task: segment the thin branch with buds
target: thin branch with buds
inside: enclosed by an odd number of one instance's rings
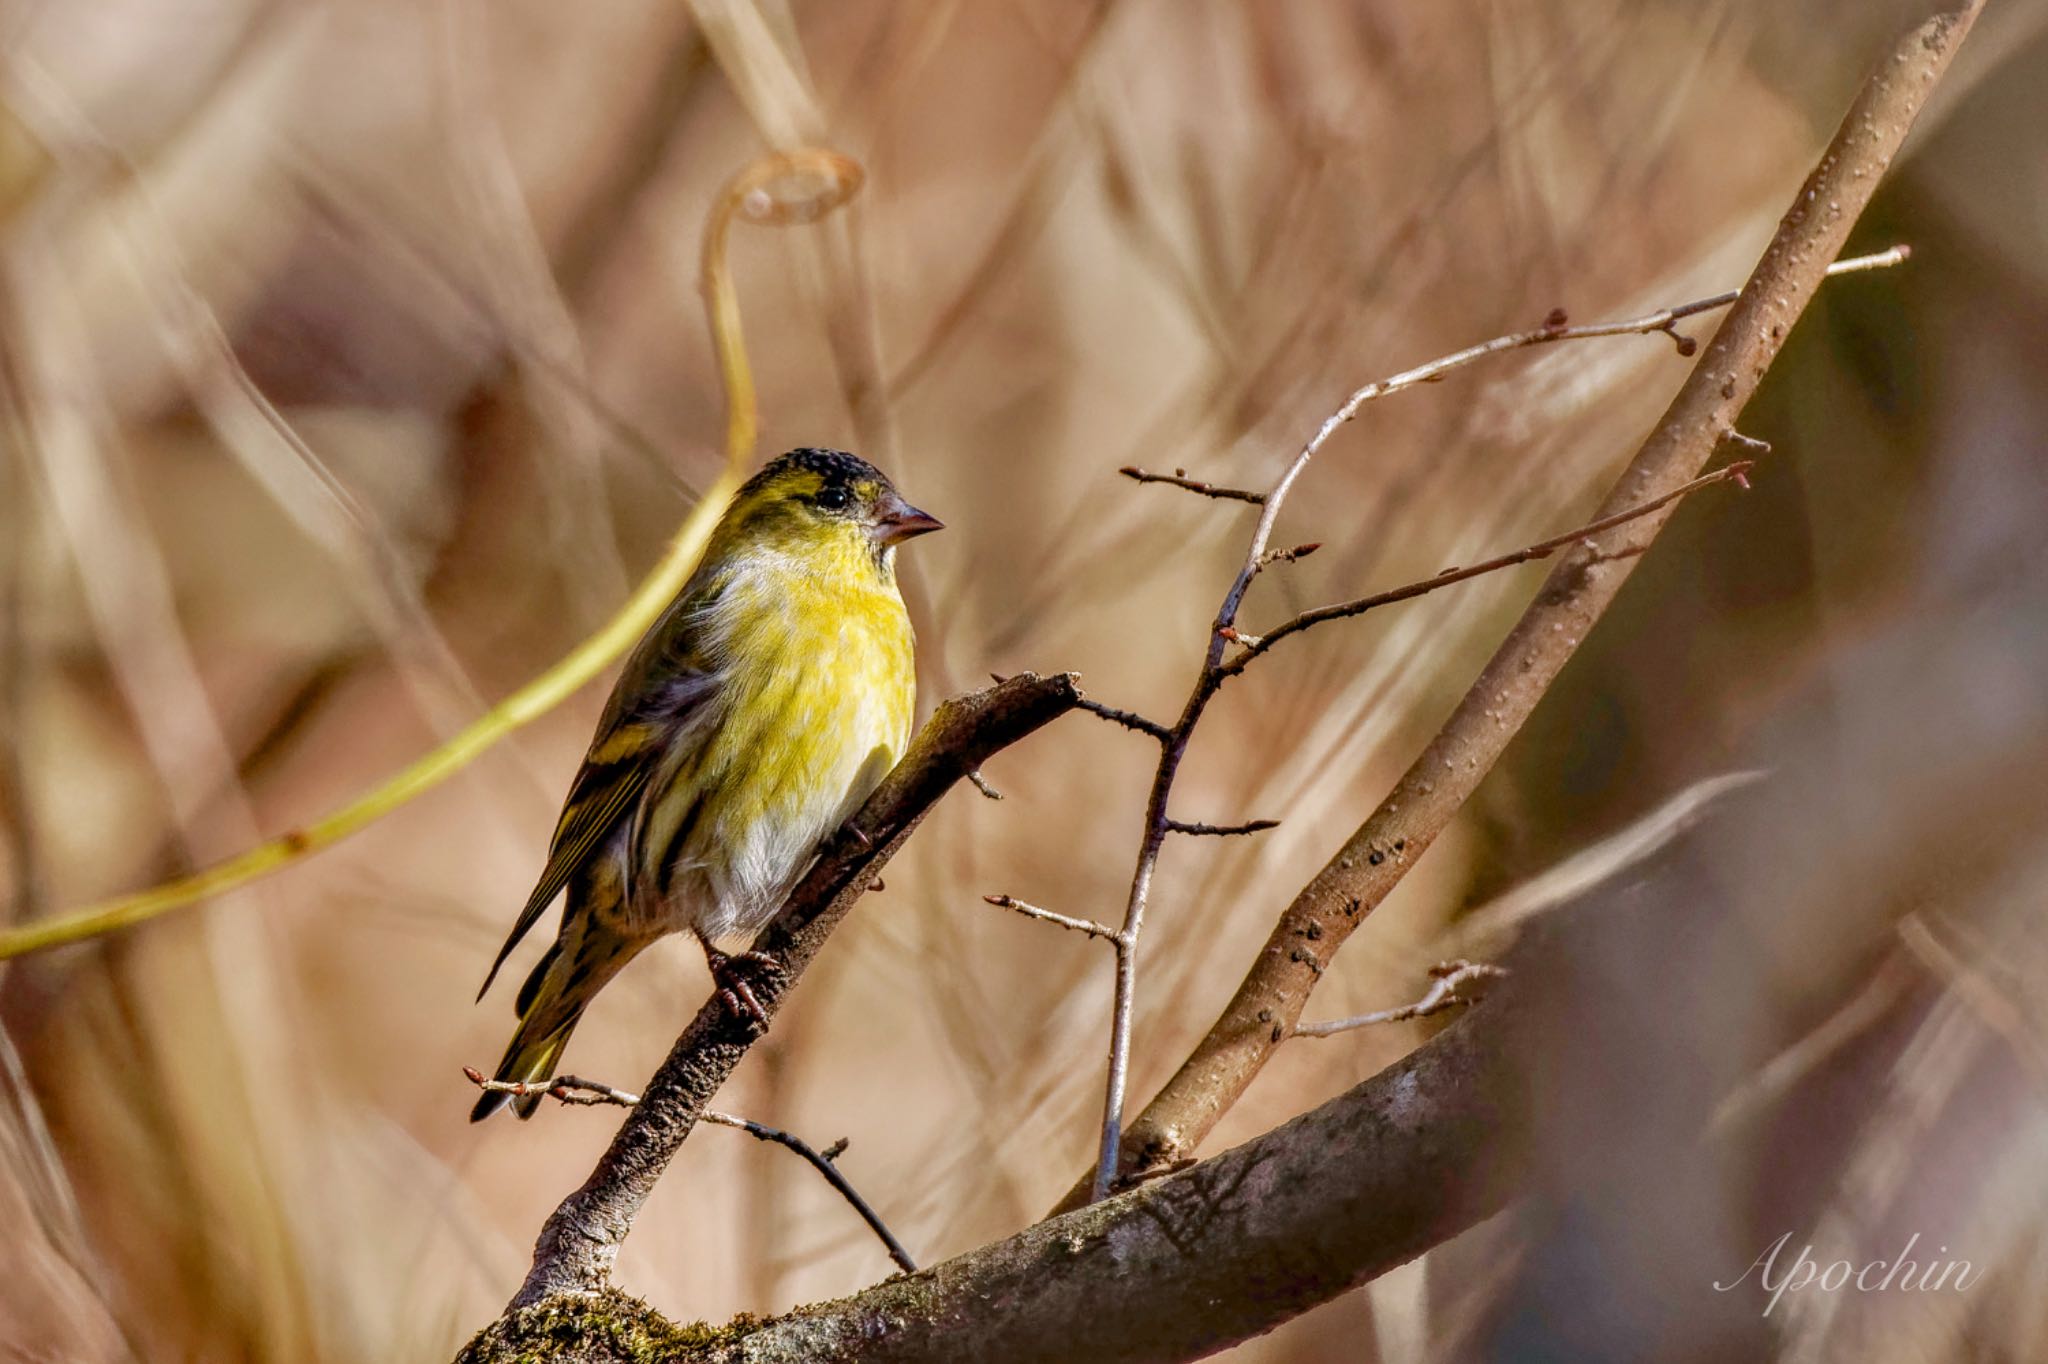
[[[1122,944],[1117,937],[1115,929],[1091,919],[1077,919],[1067,914],[1056,914],[1048,909],[1041,909],[1036,905],[1028,904],[1012,895],[985,895],[980,898],[1000,909],[1013,909],[1028,919],[1037,919],[1045,923],[1054,924],[1116,944],[1121,950]]]
[[[1502,967],[1460,959],[1438,964],[1431,968],[1432,984],[1422,997],[1406,1005],[1317,1024],[1299,1024],[1291,1032],[1296,1037],[1327,1038],[1363,1028],[1419,1019],[1478,1001],[1489,987],[1508,973]]]
[[[1269,819],[1258,819],[1232,825],[1217,825],[1187,822],[1170,819],[1165,823],[1168,831],[1185,835],[1226,837],[1250,835],[1279,827],[1281,821]]]
[[[1247,490],[1215,485],[1186,477],[1185,470],[1177,470],[1171,475],[1148,472],[1133,466],[1124,466],[1118,470],[1123,475],[1139,483],[1163,484],[1183,489],[1212,499],[1240,501],[1256,505],[1264,503],[1266,495]]]

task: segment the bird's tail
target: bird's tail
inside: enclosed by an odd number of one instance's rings
[[[514,1001],[521,1021],[494,1075],[498,1081],[539,1084],[555,1078],[562,1053],[588,1002],[645,943],[594,926],[586,920],[568,942],[558,939],[538,961]],[[517,1095],[496,1089],[482,1094],[471,1111],[471,1122],[483,1121],[510,1103],[520,1118],[530,1118],[546,1095],[540,1092]]]
[[[532,1036],[523,1020],[493,1077],[499,1082],[544,1083],[555,1077],[557,1064],[579,1016],[574,1015],[542,1035]],[[472,1122],[482,1121],[510,1103],[521,1119],[531,1117],[544,1095],[537,1093],[515,1095],[504,1091],[485,1091],[473,1107],[470,1117]]]

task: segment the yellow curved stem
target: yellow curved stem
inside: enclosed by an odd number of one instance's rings
[[[536,719],[587,683],[640,638],[693,572],[720,514],[740,483],[751,458],[757,430],[756,393],[745,353],[738,302],[727,261],[727,238],[735,217],[766,225],[810,222],[845,203],[858,189],[863,175],[856,162],[832,152],[808,149],[762,157],[728,183],[706,222],[701,284],[727,403],[726,464],[682,524],[659,561],[615,614],[575,649],[448,740],[338,811],[190,875],[147,889],[0,931],[0,961],[114,932],[241,886],[341,840],[447,779],[514,729]]]

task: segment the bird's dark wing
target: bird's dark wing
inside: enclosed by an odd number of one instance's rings
[[[496,958],[478,996],[486,993],[505,960],[571,876],[593,855],[630,812],[663,755],[701,715],[717,681],[713,674],[697,666],[683,669],[650,686],[635,685],[635,669],[630,663],[561,811],[544,871]]]

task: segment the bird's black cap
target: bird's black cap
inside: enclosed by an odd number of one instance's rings
[[[827,485],[850,485],[863,481],[874,481],[886,489],[893,487],[887,477],[865,460],[848,452],[816,447],[805,447],[789,451],[769,463],[755,476],[750,485],[757,487],[791,470],[802,470],[818,474]]]

